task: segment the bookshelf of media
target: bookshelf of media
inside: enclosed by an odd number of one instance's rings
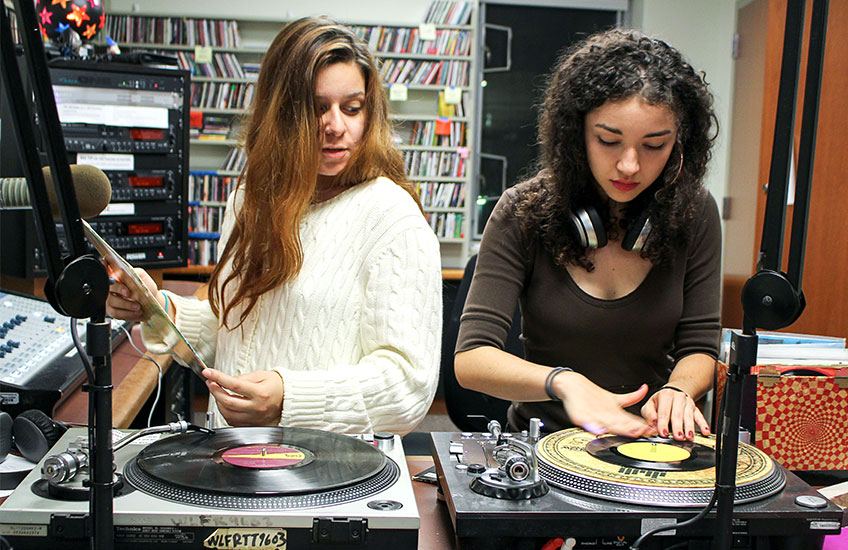
[[[479,34],[475,28],[472,2],[434,2],[421,26],[347,23],[370,48],[380,63],[381,77],[390,97],[390,117],[394,122],[396,140],[403,154],[408,175],[418,191],[427,219],[440,241],[443,268],[462,268],[469,256],[473,149],[471,141],[475,94],[471,79],[475,69],[475,40]],[[108,14],[105,31],[124,51],[141,49],[175,55],[181,68],[192,71],[189,202],[190,273],[206,272],[214,264],[226,200],[245,164],[245,155],[239,143],[239,129],[248,113],[262,56],[283,22],[225,19]]]

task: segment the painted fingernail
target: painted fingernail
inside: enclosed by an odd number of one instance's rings
[[[604,428],[597,424],[593,423],[586,423],[583,427],[584,430],[593,434],[597,435],[602,433],[605,431]]]
[[[677,437],[683,437],[683,433],[682,432],[678,432],[677,435]]]
[[[663,429],[662,434],[663,437],[668,437],[668,431],[665,429]]]
[[[688,438],[690,438],[690,439],[694,437],[694,433],[693,431],[689,431],[688,434]]]

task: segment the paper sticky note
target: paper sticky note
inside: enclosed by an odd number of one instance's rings
[[[407,101],[408,95],[408,89],[406,85],[402,84],[395,83],[390,86],[390,92],[389,96],[391,101]]]
[[[202,128],[203,124],[203,111],[192,109],[190,112],[190,128]]]
[[[467,147],[457,147],[457,152],[461,158],[466,159],[468,158],[469,151]]]
[[[446,136],[450,135],[451,126],[450,119],[446,117],[438,117],[435,122],[435,135]]]
[[[453,86],[445,88],[444,92],[445,102],[447,104],[458,104],[461,102],[462,94],[462,90]]]
[[[195,46],[194,53],[196,63],[212,63],[212,48],[208,46]]]
[[[437,36],[435,24],[429,23],[420,23],[419,26],[419,36],[421,40],[436,40]]]

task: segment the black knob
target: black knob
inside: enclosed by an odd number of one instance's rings
[[[477,463],[473,463],[468,465],[467,470],[468,475],[479,475],[485,472],[486,467],[482,464]]]

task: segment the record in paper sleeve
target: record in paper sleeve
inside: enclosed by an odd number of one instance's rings
[[[136,273],[133,267],[121,256],[98,234],[91,227],[86,221],[82,220],[84,232],[111,269],[113,277],[128,288],[133,299],[140,304],[146,322],[153,330],[157,332],[162,340],[170,345],[173,354],[182,365],[192,370],[198,377],[205,380],[201,373],[207,367],[178,329],[150,291]]]

